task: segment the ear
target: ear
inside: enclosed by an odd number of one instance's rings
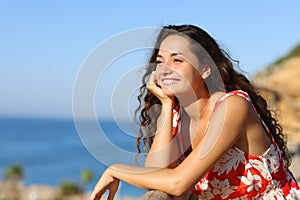
[[[204,79],[208,78],[210,76],[211,72],[211,68],[207,66],[204,66],[201,71],[202,77]]]

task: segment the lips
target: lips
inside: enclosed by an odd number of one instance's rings
[[[167,85],[171,85],[176,83],[180,80],[179,79],[171,78],[163,78],[162,80],[162,84]]]

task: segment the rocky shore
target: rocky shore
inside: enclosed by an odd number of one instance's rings
[[[66,195],[62,196],[60,193],[59,188],[46,185],[26,185],[22,182],[18,181],[19,182],[10,181],[6,180],[8,181],[1,181],[0,184],[0,200],[89,200],[90,194],[90,192],[85,192],[80,194]],[[114,199],[119,200],[135,200],[138,198],[132,197],[118,197],[118,196]],[[102,199],[106,199],[104,196]]]

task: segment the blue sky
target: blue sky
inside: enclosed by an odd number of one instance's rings
[[[300,1],[249,1],[241,2],[236,0],[230,1],[183,1],[143,1],[139,0],[125,1],[34,1],[8,1],[2,0],[0,4],[0,106],[0,116],[53,117],[72,117],[72,97],[73,85],[81,65],[93,49],[108,38],[119,33],[136,28],[151,27],[160,27],[166,24],[195,24],[205,29],[224,47],[228,50],[233,57],[240,60],[240,67],[251,76],[259,70],[279,57],[284,55],[300,41],[299,11]],[[107,110],[103,110],[104,116]],[[114,70],[119,70],[116,66]]]

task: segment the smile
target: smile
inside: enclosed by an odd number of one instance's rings
[[[179,79],[169,78],[165,78],[167,79],[162,79],[162,83],[165,85],[170,85],[175,83],[179,81]]]

